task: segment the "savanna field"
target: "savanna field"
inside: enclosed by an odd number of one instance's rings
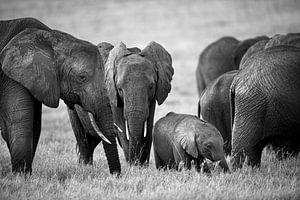
[[[125,1],[119,0],[93,0],[89,1],[77,0],[0,0],[0,20],[22,17],[35,17],[53,29],[58,29],[95,44],[105,41],[116,45],[121,40],[129,47],[136,46],[142,49],[151,41],[155,41],[163,45],[171,54],[175,71],[172,82],[172,90],[164,104],[156,107],[155,121],[171,111],[196,115],[198,96],[196,86],[195,72],[200,52],[210,43],[223,36],[229,35],[241,39],[261,35],[272,36],[277,33],[300,32],[300,0],[252,0],[248,1],[232,0],[221,1],[163,0],[140,1],[136,0]],[[209,175],[192,170],[179,172],[170,170],[164,171],[158,171],[155,167],[153,152],[151,152],[149,168],[131,167],[126,162],[122,151],[119,147],[122,170],[122,177],[116,177],[109,174],[106,158],[101,144],[95,149],[93,166],[86,166],[78,164],[78,156],[76,152],[76,141],[71,128],[65,104],[61,101],[58,109],[43,107],[41,135],[33,163],[33,171],[31,176],[18,175],[11,173],[9,150],[1,136],[0,143],[0,199],[152,199],[300,199],[300,156],[288,158],[281,161],[277,160],[272,152],[264,151],[260,168],[245,167],[226,175],[218,168]]]

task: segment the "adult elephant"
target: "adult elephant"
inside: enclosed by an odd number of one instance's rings
[[[230,92],[230,87],[234,77],[238,72],[238,70],[233,70],[221,75],[209,85],[206,88],[203,92],[199,101],[198,118],[201,115],[204,120],[210,123],[216,127],[220,132],[223,138],[224,142],[224,150],[226,155],[230,155],[231,151],[231,125],[230,102],[229,96]]]
[[[0,21],[0,32],[1,38],[0,45],[0,61],[1,65],[0,72],[0,116],[1,132],[3,137],[7,144],[11,156],[12,170],[15,172],[19,171],[32,172],[32,163],[40,135],[41,127],[41,108],[43,104],[52,108],[58,107],[60,97],[67,104],[69,108],[73,109],[75,104],[81,105],[84,110],[88,111],[95,128],[98,124],[102,129],[105,135],[100,136],[109,140],[110,144],[105,143],[104,147],[111,173],[120,173],[121,170],[114,133],[113,120],[104,80],[104,69],[101,57],[96,46],[88,42],[76,38],[66,33],[51,29],[36,19],[30,18],[24,18],[4,21]]]
[[[171,89],[171,82],[174,71],[172,65],[171,55],[159,44],[155,42],[151,42],[141,51],[137,48],[127,48],[122,42],[114,47],[107,43],[101,43],[98,45],[100,53],[104,57],[106,74],[106,82],[113,113],[115,125],[117,128],[118,140],[124,152],[125,157],[128,162],[132,164],[148,164],[152,140],[152,132],[156,101],[160,106],[167,97]]]
[[[224,73],[233,70],[239,69],[240,62],[243,56],[248,49],[250,47],[259,41],[269,39],[265,36],[259,36],[259,37],[247,39],[242,41],[240,41],[233,37],[223,37],[212,43],[205,48],[200,55],[196,72],[196,77],[198,93],[199,97],[208,84],[209,84],[219,76]]]
[[[300,103],[299,99],[300,93],[300,49],[296,47],[281,45],[268,48],[260,51],[254,54],[245,61],[243,68],[234,78],[231,87],[231,107],[233,127],[232,128],[232,165],[234,168],[241,167],[246,155],[248,158],[247,163],[253,166],[259,166],[261,161],[261,154],[264,147],[268,144],[278,147],[284,147],[292,154],[297,154],[300,149]]]

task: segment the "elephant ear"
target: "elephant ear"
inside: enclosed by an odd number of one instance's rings
[[[60,94],[60,90],[58,82],[58,73],[55,60],[55,55],[50,42],[47,38],[51,38],[51,32],[31,28],[23,31],[12,38],[0,53],[0,62],[2,66],[2,71],[10,78],[21,84],[30,91],[33,96],[46,105],[53,108],[58,107]]]
[[[114,104],[112,105],[117,106],[119,105],[118,98],[117,89],[115,83],[115,76],[117,69],[116,70],[117,65],[121,58],[122,58],[125,56],[133,54],[125,47],[127,46],[121,42],[113,48],[110,52],[108,56],[107,61],[105,64],[105,80],[106,86],[108,90],[110,101]]]
[[[104,64],[106,63],[110,52],[114,47],[113,45],[107,42],[102,42],[97,45],[97,46],[101,56]]]
[[[172,59],[169,53],[159,44],[153,41],[152,41],[141,51],[140,55],[145,57],[152,62],[158,75],[156,98],[159,105],[161,105],[167,97],[171,89],[171,83],[172,77],[174,73],[174,70],[172,66]]]
[[[194,126],[191,124],[181,121],[185,123],[181,123],[177,126],[175,130],[176,134],[175,139],[189,155],[195,158],[199,157],[198,156],[198,152],[196,144],[195,136],[195,132],[193,129]]]

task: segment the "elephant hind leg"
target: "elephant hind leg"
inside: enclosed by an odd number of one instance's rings
[[[259,167],[261,162],[262,151],[265,146],[266,145],[262,142],[259,142],[259,143],[250,148],[246,150],[247,154],[247,164],[253,167]]]

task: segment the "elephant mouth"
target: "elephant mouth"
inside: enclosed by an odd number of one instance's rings
[[[117,129],[119,132],[124,134],[124,132],[125,132],[126,138],[128,142],[130,137],[129,135],[130,131],[129,133],[129,128],[127,120],[125,120],[125,131],[121,129],[115,122],[114,125]],[[147,120],[144,121],[143,133],[143,137],[146,138],[147,136]]]

